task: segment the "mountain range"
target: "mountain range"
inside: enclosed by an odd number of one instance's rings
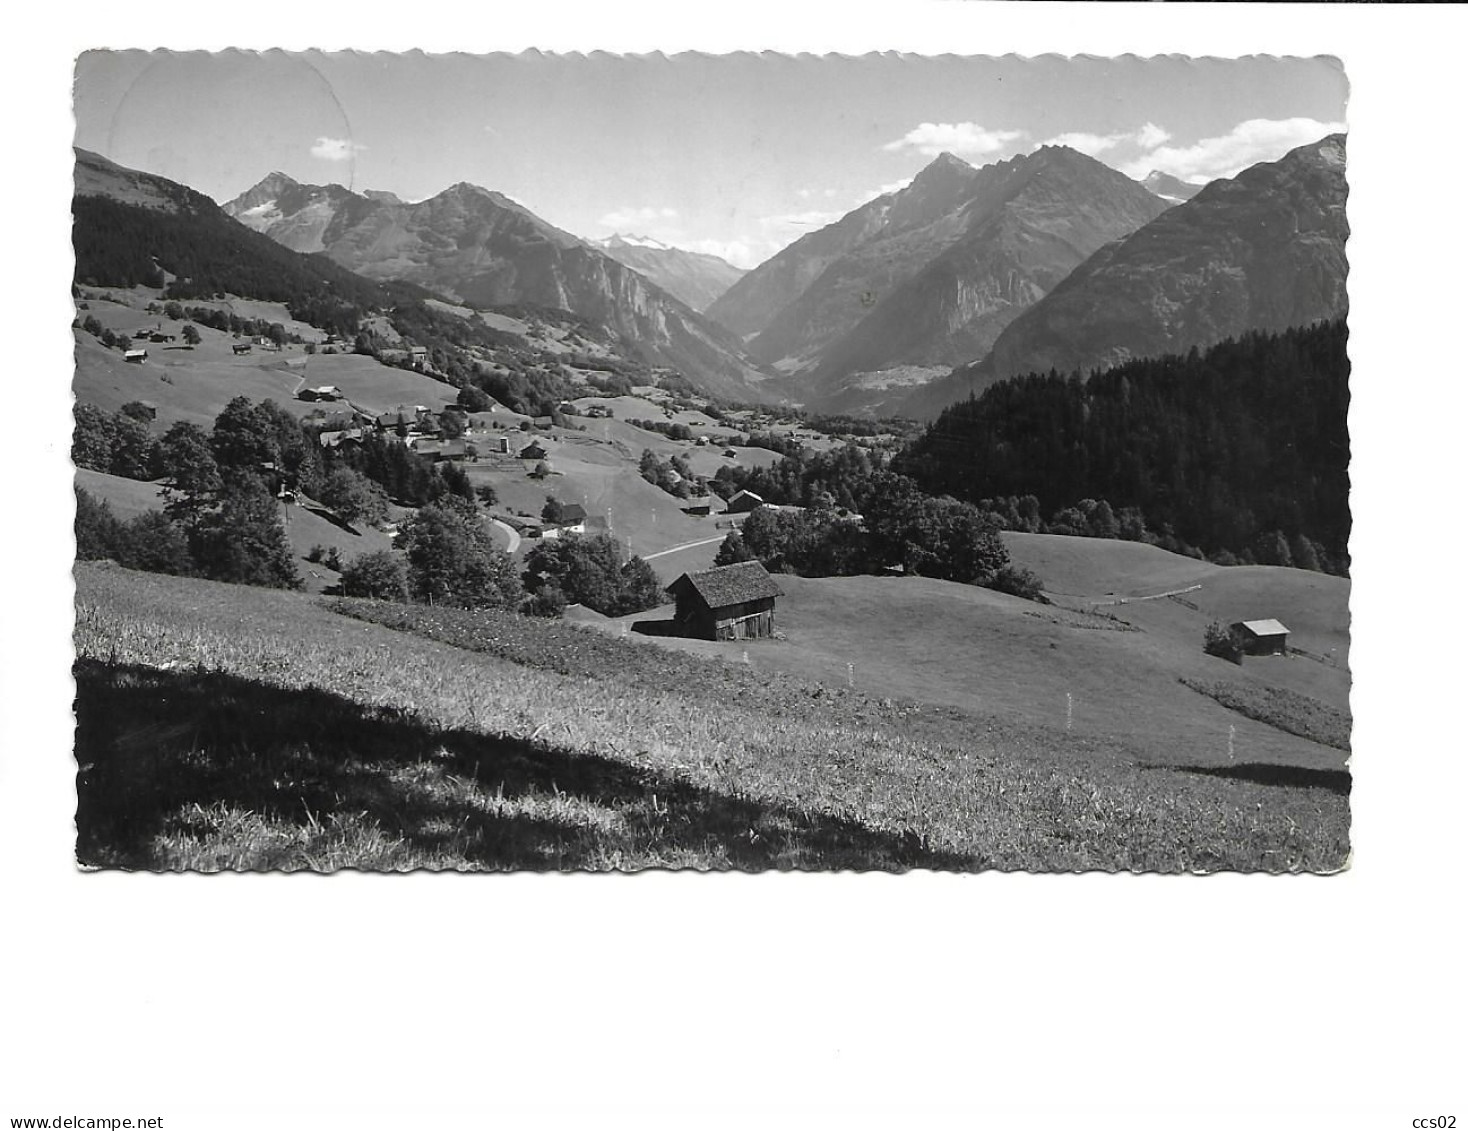
[[[463,182],[417,203],[383,192],[304,184],[274,172],[222,207],[185,186],[77,151],[78,265],[132,279],[182,273],[200,287],[249,265],[248,276],[318,310],[329,293],[339,313],[392,306],[386,285],[420,303],[433,295],[477,309],[525,307],[571,311],[632,362],[675,369],[705,393],[736,401],[791,399],[821,410],[931,416],[945,405],[1010,375],[1032,370],[1101,370],[1132,358],[1182,352],[1252,330],[1275,330],[1340,316],[1346,309],[1345,141],[1339,134],[1201,187],[1155,172],[1142,184],[1075,150],[1053,145],[978,169],[948,153],[937,157],[903,189],[879,196],[790,245],[750,272],[637,235],[588,241],[561,230],[501,193]],[[107,236],[107,225],[125,222],[119,239]],[[120,214],[95,215],[103,198]]]
[[[1135,231],[1170,207],[1169,203],[1105,164],[1064,146],[1049,146],[977,169],[949,153],[940,155],[901,190],[875,198],[831,225],[800,239],[740,280],[709,308],[710,316],[747,336],[749,354],[784,374],[794,397],[819,407],[853,408],[882,385],[868,375],[917,367],[950,367],[984,354],[1003,328],[1103,245]],[[865,390],[853,398],[854,383]]]
[[[745,271],[712,254],[689,251],[647,237],[617,233],[607,238],[587,241],[591,245],[652,281],[696,311],[703,312],[744,275]]]
[[[445,298],[477,308],[533,306],[568,310],[589,321],[606,327],[621,339],[628,355],[651,365],[674,368],[707,393],[737,400],[767,399],[767,373],[746,355],[738,338],[612,255],[552,225],[503,194],[462,181],[424,201],[409,203],[387,194],[358,194],[339,185],[304,185],[277,171],[223,206],[225,213],[293,250],[319,253],[367,279],[409,281]]]
[[[1232,178],[1213,181],[1191,199],[1172,208],[1131,235],[1099,250],[1001,333],[985,357],[910,395],[901,408],[922,417],[1006,377],[1029,371],[1106,369],[1130,359],[1182,353],[1254,330],[1274,331],[1344,316],[1347,306],[1345,138],[1334,135],[1291,151],[1281,159],[1252,166]]]

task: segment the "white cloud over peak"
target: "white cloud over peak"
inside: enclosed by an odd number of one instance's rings
[[[607,213],[599,219],[599,224],[614,230],[623,230],[641,225],[646,225],[673,219],[678,216],[677,210],[669,207],[622,207]]]
[[[1265,161],[1276,160],[1292,149],[1346,129],[1343,122],[1323,122],[1310,118],[1297,117],[1286,119],[1252,119],[1241,122],[1226,134],[1202,139],[1190,146],[1161,146],[1120,167],[1124,174],[1140,179],[1155,169],[1195,183],[1233,176],[1250,166]]]
[[[859,194],[856,198],[856,207],[862,205],[881,196],[898,192],[911,184],[913,178],[910,177],[887,183]]]
[[[1114,133],[1105,135],[1083,132],[1069,132],[1051,138],[1042,144],[1069,147],[1094,158],[1120,145],[1129,144],[1149,150],[1161,145],[1172,137],[1167,131],[1153,123],[1149,122],[1135,131]]]
[[[1171,133],[1153,123],[1148,122],[1135,133],[1134,138],[1139,145],[1146,149],[1153,149],[1171,139]]]
[[[932,158],[946,151],[958,156],[983,156],[995,153],[1024,138],[1027,134],[1020,130],[988,129],[975,122],[943,123],[923,122],[900,138],[881,146],[883,151],[896,152],[911,149]]]
[[[367,148],[349,139],[327,137],[323,136],[318,138],[310,150],[312,156],[324,160],[336,162],[349,160]]]

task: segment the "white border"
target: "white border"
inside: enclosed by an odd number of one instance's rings
[[[253,2],[219,7],[71,4],[18,23],[7,71],[5,205],[9,417],[4,445],[6,622],[0,678],[0,927],[6,988],[0,1002],[0,1116],[165,1114],[167,1128],[427,1126],[430,1111],[472,1124],[738,1126],[750,1124],[1174,1127],[1410,1127],[1413,1116],[1468,1113],[1461,1104],[1462,945],[1454,921],[1464,743],[1452,717],[1464,624],[1457,583],[1463,355],[1457,340],[1464,248],[1460,49],[1468,21],[1460,6],[865,3],[410,5]],[[1337,879],[986,877],[291,878],[78,876],[70,866],[69,642],[67,227],[70,58],[89,46],[498,49],[904,50],[959,53],[1336,54],[1349,75],[1355,564],[1356,861]]]

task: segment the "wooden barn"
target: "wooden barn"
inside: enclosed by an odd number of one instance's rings
[[[756,493],[746,490],[740,490],[728,500],[726,507],[726,513],[747,513],[764,504],[764,499]]]
[[[1229,627],[1247,655],[1287,655],[1289,630],[1276,619],[1263,619],[1235,622]]]
[[[767,638],[773,635],[773,615],[775,599],[783,594],[760,562],[750,561],[683,575],[665,589],[676,601],[675,623],[682,635],[711,640],[734,640]]]

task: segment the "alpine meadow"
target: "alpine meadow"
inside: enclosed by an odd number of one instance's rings
[[[1346,78],[1335,59],[1157,57],[417,55],[92,51],[77,60],[74,201],[77,863],[84,869],[175,871],[629,870],[1339,872],[1350,862],[1350,482]]]

